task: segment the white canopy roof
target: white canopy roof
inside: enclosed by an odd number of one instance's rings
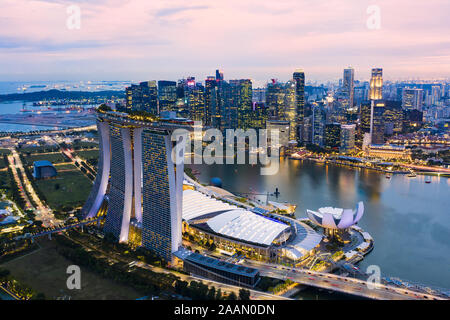
[[[259,244],[270,245],[277,237],[281,233],[290,227],[283,223],[275,221],[249,211],[242,209],[236,209],[221,214],[207,221],[208,226],[217,233],[238,239]]]
[[[207,214],[219,211],[228,210],[233,210],[238,208],[238,207],[219,200],[215,199],[200,192],[193,190],[188,189],[183,191],[182,218],[187,221]]]

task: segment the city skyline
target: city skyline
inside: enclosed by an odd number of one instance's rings
[[[195,73],[199,79],[205,79],[218,66],[231,78],[251,78],[258,86],[272,78],[287,81],[293,69],[304,68],[307,81],[322,81],[340,79],[343,67],[352,66],[355,70],[355,79],[368,79],[372,66],[380,66],[387,71],[384,78],[388,80],[421,78],[425,79],[446,78],[450,69],[449,25],[445,18],[449,2],[439,0],[423,3],[376,1],[380,12],[380,29],[370,29],[367,25],[369,4],[356,1],[342,3],[336,2],[283,1],[275,4],[265,1],[238,3],[234,1],[218,2],[194,1],[187,5],[179,1],[146,3],[141,1],[98,1],[94,2],[46,1],[25,2],[21,1],[3,1],[1,10],[2,24],[0,35],[1,81],[14,80],[69,80],[176,79]],[[66,24],[70,14],[66,11],[72,4],[80,8],[80,29],[69,29]]]

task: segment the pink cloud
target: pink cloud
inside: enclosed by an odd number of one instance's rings
[[[260,0],[196,0],[187,2],[178,0],[128,1],[119,0],[83,1],[51,1],[1,0],[0,10],[0,77],[5,78],[11,75],[54,76],[72,78],[175,78],[191,74],[201,78],[211,73],[216,66],[224,68],[227,77],[250,77],[261,81],[274,77],[287,80],[296,67],[303,67],[309,79],[334,79],[340,77],[344,66],[353,65],[356,69],[356,78],[367,78],[371,66],[383,66],[387,77],[448,77],[450,69],[450,24],[446,16],[450,8],[449,0],[432,0],[424,2],[377,0],[379,1],[351,0],[344,1],[332,0],[278,0],[274,1]],[[81,7],[81,30],[69,30],[66,26],[66,8],[74,3]],[[381,10],[381,30],[370,30],[366,27],[367,5],[377,4]]]

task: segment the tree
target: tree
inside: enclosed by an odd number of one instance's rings
[[[179,294],[181,295],[185,295],[187,290],[188,284],[188,282],[180,280],[177,280],[175,284],[175,291]]]
[[[216,298],[214,299],[218,300],[221,300],[222,298],[222,292],[220,288],[219,288],[216,293]]]
[[[40,293],[36,293],[38,294],[32,296],[32,300],[45,300],[46,298],[45,299],[45,294],[41,292]]]
[[[9,270],[5,269],[0,269],[0,279],[5,279],[9,276],[10,272]]]
[[[209,300],[215,300],[216,294],[216,292],[214,286],[211,286],[208,291],[207,298]]]
[[[250,291],[246,289],[240,289],[239,292],[239,299],[242,300],[250,300]]]
[[[227,300],[237,300],[237,297],[235,293],[233,292],[231,292],[228,296]]]

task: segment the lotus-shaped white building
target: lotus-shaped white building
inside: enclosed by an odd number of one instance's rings
[[[345,229],[350,227],[355,224],[360,220],[363,215],[364,211],[364,206],[363,202],[359,202],[355,209],[346,209],[329,207],[325,207],[318,209],[318,211],[307,210],[307,214],[310,220],[316,224],[324,228],[329,229]]]

